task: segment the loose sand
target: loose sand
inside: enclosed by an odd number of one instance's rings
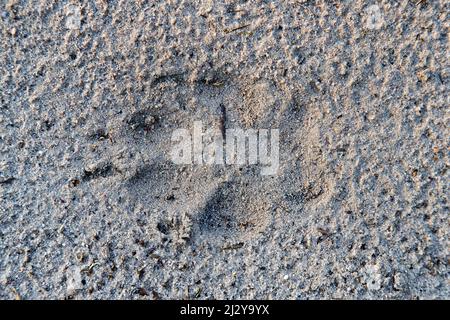
[[[449,174],[449,2],[444,0],[412,1],[235,1],[189,0],[109,1],[1,0],[0,9],[0,298],[103,299],[245,298],[252,299],[385,298],[450,298],[448,278],[449,248],[448,192]],[[176,128],[190,128],[197,119],[210,128],[280,129],[280,167],[277,175],[262,176],[258,165],[238,167],[233,165],[176,165],[170,161],[171,135]]]

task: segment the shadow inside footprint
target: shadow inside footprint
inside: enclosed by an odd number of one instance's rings
[[[263,232],[269,224],[271,220],[270,201],[266,201],[262,193],[255,192],[252,187],[246,184],[237,182],[225,182],[214,192],[196,218],[196,224],[200,235],[211,239],[225,237],[248,238],[252,238]]]
[[[134,200],[146,205],[151,204],[156,200],[164,198],[170,193],[171,187],[171,183],[176,173],[176,167],[170,163],[154,163],[146,166],[139,170],[127,183],[126,189]]]
[[[198,218],[198,225],[200,230],[205,233],[221,233],[235,230],[237,227],[237,220],[235,215],[233,212],[234,200],[234,196],[231,191],[230,183],[226,183],[218,189],[207,202]]]

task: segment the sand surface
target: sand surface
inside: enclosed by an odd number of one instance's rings
[[[255,299],[392,298],[401,299],[450,298],[449,279],[449,62],[449,2],[444,0],[412,1],[248,1],[176,0],[105,1],[0,0],[0,299],[225,299],[238,298]],[[280,129],[279,169],[276,175],[262,175],[258,165],[176,165],[168,156],[173,145],[171,135],[176,128],[190,128],[195,120],[210,128]]]

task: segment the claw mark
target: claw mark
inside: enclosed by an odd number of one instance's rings
[[[152,86],[155,86],[161,83],[162,83],[173,80],[173,81],[178,82],[184,81],[183,80],[184,73],[177,73],[175,74],[161,75],[156,77],[152,82]]]
[[[0,184],[10,184],[17,178],[11,177],[8,177],[4,178],[0,178]]]
[[[221,117],[220,122],[220,129],[223,137],[225,137],[226,123],[227,120],[226,115],[226,110],[225,105],[221,103],[220,106]]]
[[[250,26],[250,24],[246,24],[246,25],[239,26],[234,28],[229,29],[225,29],[224,31],[225,33],[229,33],[245,28]]]

